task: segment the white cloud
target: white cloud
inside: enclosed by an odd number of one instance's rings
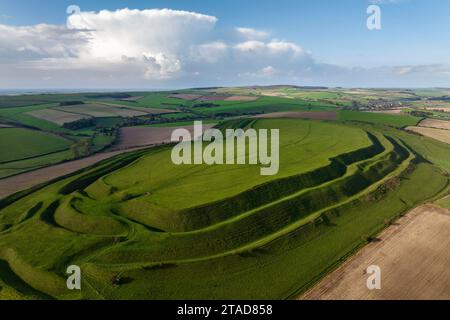
[[[33,26],[21,26],[17,27],[0,24],[0,57],[2,61],[8,60],[9,61],[13,60],[34,59],[49,57],[73,57],[79,55],[81,46],[87,43],[87,36],[85,32],[70,30],[64,27],[55,25],[41,24]]]
[[[187,83],[190,76],[195,75],[197,79],[206,74],[209,79],[230,79],[240,73],[258,73],[269,65],[274,69],[285,70],[306,63],[308,55],[298,44],[274,39],[264,40],[270,36],[267,32],[250,28],[235,28],[242,41],[237,43],[232,39],[218,39],[215,27],[218,18],[193,12],[166,9],[136,10],[124,9],[115,11],[85,12],[74,13],[68,17],[67,26],[47,25],[24,26],[20,27],[0,25],[0,64],[8,62],[11,69],[14,65],[18,68],[28,70],[30,77],[35,73],[39,74],[39,78],[49,79],[49,73],[54,73],[58,70],[88,74],[90,78],[98,78],[99,84],[106,73],[108,81],[115,78],[119,82],[128,77],[154,82],[184,79]],[[84,83],[83,79],[78,79],[80,83]],[[50,77],[57,82],[57,77]]]
[[[235,29],[239,36],[248,40],[257,40],[266,39],[270,37],[270,33],[266,31],[251,28],[237,27],[239,28],[235,28]]]
[[[264,43],[266,42],[252,40],[236,44],[234,47],[237,51],[248,54],[259,54],[282,55],[289,55],[292,57],[298,57],[305,53],[301,47],[294,43],[276,40],[272,40],[271,42]]]
[[[43,24],[31,26],[10,26],[0,24],[0,87],[40,87],[44,78],[47,87],[132,87],[139,88],[152,86],[163,87],[175,86],[180,87],[247,84],[256,82],[281,83],[294,83],[318,85],[360,85],[364,83],[388,83],[387,79],[398,79],[414,82],[414,75],[419,74],[421,80],[437,79],[440,84],[448,80],[449,68],[441,65],[388,67],[373,69],[350,69],[317,62],[310,53],[294,42],[270,38],[269,32],[248,28],[236,28],[231,37],[216,29],[218,18],[198,13],[166,9],[158,10],[134,10],[125,9],[115,11],[83,12],[69,16],[67,26]]]
[[[414,65],[400,66],[388,68],[389,69],[395,74],[399,75],[422,74],[427,74],[446,75],[450,74],[450,67],[440,64],[432,64],[430,65]]]
[[[277,71],[274,67],[270,66],[267,66],[255,72],[253,72],[239,73],[238,76],[242,78],[267,78],[265,79],[272,78],[275,74],[276,76]]]
[[[190,55],[190,58],[192,61],[210,63],[217,63],[227,55],[229,48],[228,44],[222,41],[216,41],[207,43],[192,47]]]

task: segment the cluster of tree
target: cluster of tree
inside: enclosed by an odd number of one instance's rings
[[[71,130],[78,130],[95,126],[96,124],[96,122],[94,118],[85,118],[72,122],[63,124],[63,128]]]
[[[71,150],[74,159],[78,159],[89,155],[90,154],[91,144],[92,143],[91,139],[85,138],[83,138],[71,145]]]
[[[219,105],[212,103],[197,103],[199,104],[195,104],[191,107],[196,108],[209,108],[218,107]]]
[[[60,106],[70,106],[84,104],[84,102],[82,101],[64,101],[59,103]]]
[[[98,127],[95,129],[96,133],[107,136],[116,136],[117,134],[117,128],[115,127]]]
[[[109,99],[107,98],[116,99],[124,99],[133,97],[129,94],[125,93],[103,93],[101,94],[90,94],[86,95],[86,97],[96,99]]]
[[[412,116],[424,118],[429,117],[433,115],[433,113],[424,111],[413,110],[415,111],[411,111],[410,113]]]
[[[359,110],[364,107],[363,104],[357,101],[352,101],[351,105],[348,105],[344,106],[343,110]]]

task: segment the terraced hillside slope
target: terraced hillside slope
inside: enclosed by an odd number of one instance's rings
[[[331,269],[388,224],[413,206],[438,196],[448,190],[450,164],[445,159],[450,159],[450,151],[447,145],[390,128],[322,121],[293,119],[243,119],[222,124],[220,128],[231,127],[280,128],[280,173],[276,176],[261,176],[259,166],[244,165],[226,166],[174,166],[170,160],[171,146],[165,146],[123,154],[41,188],[7,198],[0,202],[0,298],[35,299],[273,299],[288,298],[307,289]],[[69,291],[66,287],[66,267],[77,264],[82,269],[82,291]]]

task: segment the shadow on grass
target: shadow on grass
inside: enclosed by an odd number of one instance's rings
[[[14,273],[7,262],[3,260],[0,260],[0,279],[8,286],[13,288],[20,293],[26,296],[31,296],[34,300],[35,298],[47,300],[53,300],[53,298],[31,287]],[[0,289],[1,291],[1,286]]]

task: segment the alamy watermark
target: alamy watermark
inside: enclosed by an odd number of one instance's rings
[[[189,165],[193,164],[198,165],[204,164],[209,165],[261,165],[260,174],[266,176],[276,175],[279,171],[279,129],[248,129],[244,131],[243,129],[226,129],[224,133],[217,129],[208,129],[203,134],[203,126],[201,121],[194,122],[194,133],[192,137],[190,130],[182,128],[174,130],[171,137],[171,142],[179,142],[173,149],[171,156],[172,162],[176,165]],[[205,142],[210,144],[205,146]]]
[[[366,282],[366,285],[369,290],[381,290],[381,268],[376,265],[372,265],[368,267],[366,271],[369,276]]]
[[[368,29],[371,30],[381,30],[382,26],[381,13],[381,8],[377,5],[370,5],[367,9],[367,14],[370,16],[367,18],[367,22],[366,24]]]
[[[81,290],[81,268],[76,265],[72,265],[67,268],[66,273],[69,275],[66,282],[66,285],[69,290]]]

